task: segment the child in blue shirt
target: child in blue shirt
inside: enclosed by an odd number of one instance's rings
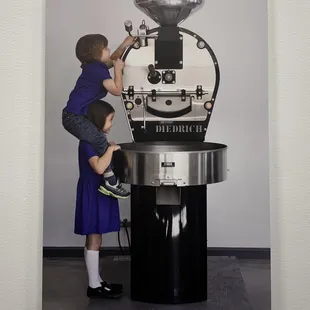
[[[89,103],[90,104],[103,98],[109,93],[116,96],[120,96],[123,90],[122,71],[124,67],[124,63],[119,58],[127,47],[133,44],[135,40],[133,37],[127,37],[115,52],[110,57],[110,50],[108,47],[108,41],[106,37],[100,34],[90,34],[84,36],[79,39],[76,45],[76,56],[81,63],[82,71],[78,79],[74,88],[70,94],[68,102],[62,113],[62,124],[67,131],[80,140],[91,144],[98,156],[101,157],[107,150],[109,145],[104,132],[97,129],[93,123],[89,121],[87,116]],[[112,165],[108,165],[110,166],[104,171],[103,176],[104,180],[99,189],[101,193],[112,196],[116,198],[126,198],[130,196],[129,192],[125,190],[116,178],[112,169]],[[108,70],[114,65],[114,78],[113,80]],[[118,59],[114,61],[111,59]]]
[[[123,286],[120,284],[106,282],[101,278],[99,264],[99,253],[102,243],[102,235],[113,232],[118,232],[120,228],[120,217],[118,200],[112,196],[102,195],[97,191],[102,181],[102,174],[110,164],[114,152],[118,150],[119,146],[112,142],[110,142],[107,150],[103,156],[99,157],[92,146],[88,143],[80,140],[78,152],[79,174],[76,195],[76,203],[74,233],[86,237],[84,256],[88,277],[87,297],[92,298],[117,298],[121,296],[123,292]],[[105,101],[98,100],[88,106],[88,118],[94,125],[98,129],[108,134],[112,126],[115,111],[113,107]]]

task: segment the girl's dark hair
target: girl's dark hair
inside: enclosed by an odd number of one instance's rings
[[[100,60],[102,51],[104,48],[108,46],[108,41],[106,37],[100,34],[89,34],[84,36],[79,39],[76,45],[76,56],[82,64],[85,64]]]
[[[100,130],[102,130],[105,124],[106,120],[106,119],[111,113],[115,113],[114,109],[110,104],[106,102],[101,100],[98,100],[88,105],[88,114],[87,116],[90,121],[95,124],[96,127]]]

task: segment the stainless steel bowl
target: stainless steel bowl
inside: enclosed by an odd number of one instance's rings
[[[204,0],[134,0],[134,3],[138,9],[139,9],[161,26],[175,26],[181,23],[200,8],[204,5]]]
[[[227,146],[223,144],[202,142],[149,142],[145,143],[130,143],[120,144],[123,157],[124,169],[122,180],[125,183],[136,185],[157,186],[189,186],[209,184],[225,181],[227,177]]]

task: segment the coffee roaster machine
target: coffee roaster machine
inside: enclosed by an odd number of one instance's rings
[[[204,0],[135,0],[133,4],[158,24],[157,28],[150,29],[144,19],[139,27],[135,29],[131,21],[125,21],[125,29],[131,35],[138,37],[134,45],[126,50],[122,56],[126,64],[123,74],[124,85],[122,100],[133,142],[121,144],[125,165],[122,181],[131,185],[131,299],[136,301],[165,304],[178,304],[205,301],[208,297],[207,264],[207,185],[224,181],[227,176],[226,158],[227,146],[223,144],[204,142],[209,122],[214,108],[220,80],[219,64],[213,50],[202,37],[190,30],[179,27],[183,21],[204,5]]]

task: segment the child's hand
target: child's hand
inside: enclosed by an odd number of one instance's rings
[[[111,146],[113,147],[113,151],[116,151],[121,149],[121,147],[120,146],[115,144],[116,145]]]
[[[118,145],[114,144],[115,145],[112,145],[108,148],[112,148],[110,149],[114,152],[121,149],[122,148]]]
[[[112,141],[109,142],[109,143],[111,146],[116,145],[116,143]]]
[[[122,47],[125,48],[126,48],[134,44],[136,40],[136,38],[131,36],[127,36],[129,37],[126,37],[122,44]]]
[[[122,60],[118,59],[114,61],[114,68],[118,71],[122,71],[124,69],[125,65],[125,64]]]

